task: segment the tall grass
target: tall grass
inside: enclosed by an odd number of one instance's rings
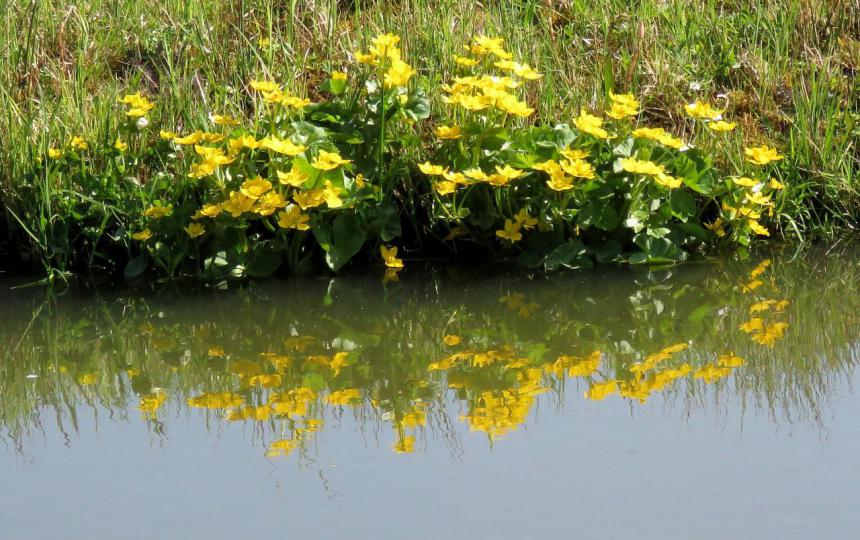
[[[76,133],[89,133],[92,140],[113,141],[112,108],[119,92],[142,89],[157,99],[161,116],[179,129],[210,111],[237,113],[248,105],[241,90],[252,76],[267,76],[291,83],[297,90],[314,89],[330,70],[343,67],[350,52],[381,30],[396,32],[404,37],[404,50],[420,73],[438,82],[452,72],[451,58],[474,33],[503,36],[511,52],[547,75],[528,100],[537,108],[538,121],[550,123],[571,117],[583,106],[596,106],[608,90],[634,92],[643,99],[644,115],[651,124],[680,130],[679,105],[700,96],[718,101],[745,128],[729,138],[725,160],[740,159],[742,143],[766,143],[777,146],[788,156],[780,169],[789,190],[779,214],[783,230],[803,238],[826,237],[860,225],[858,177],[860,170],[860,90],[856,81],[860,62],[860,6],[851,0],[722,1],[712,0],[603,0],[599,2],[534,0],[406,0],[399,2],[372,0],[262,0],[133,2],[129,0],[0,0],[0,135],[0,195],[8,227],[49,251],[51,212],[52,185],[32,175],[30,166],[52,141],[63,140]]]

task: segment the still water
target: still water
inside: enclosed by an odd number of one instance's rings
[[[604,269],[543,277],[456,269],[258,283],[217,291],[99,289],[48,295],[36,288],[0,293],[0,539],[303,538],[409,539],[468,538],[856,538],[860,532],[860,400],[854,390],[860,358],[860,257],[855,253],[773,253],[744,259],[736,257],[669,269]]]

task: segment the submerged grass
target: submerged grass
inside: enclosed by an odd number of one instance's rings
[[[285,81],[310,97],[332,70],[343,68],[350,54],[381,31],[399,33],[411,64],[434,84],[451,78],[454,57],[474,34],[503,36],[508,50],[546,76],[526,97],[541,124],[574,117],[581,107],[599,108],[608,90],[631,91],[641,98],[646,122],[684,135],[680,105],[699,97],[716,103],[744,128],[726,136],[737,152],[722,152],[726,160],[741,159],[743,145],[770,144],[787,156],[779,170],[788,190],[778,214],[782,231],[803,239],[828,237],[860,225],[859,171],[860,97],[856,76],[860,65],[860,6],[851,0],[723,1],[710,0],[498,1],[437,0],[387,1],[278,1],[268,0],[132,2],[128,0],[50,1],[0,0],[0,87],[0,191],[11,239],[22,232],[48,252],[51,235],[15,216],[32,165],[53,142],[81,132],[110,146],[115,136],[114,112],[116,96],[141,89],[157,101],[162,122],[180,129],[201,124],[209,111],[240,115],[251,108],[242,90],[253,76]],[[41,220],[50,228],[53,187],[46,181],[40,190]],[[431,118],[442,109],[438,96],[431,96]]]

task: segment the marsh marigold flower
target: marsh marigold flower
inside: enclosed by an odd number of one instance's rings
[[[685,105],[685,110],[689,117],[707,120],[720,120],[722,116],[723,111],[715,109],[708,103],[696,100],[698,101]]]
[[[436,128],[435,132],[438,138],[443,139],[459,139],[462,135],[462,133],[459,126],[450,126],[441,125]]]
[[[153,235],[152,231],[148,227],[142,230],[131,235],[132,239],[139,241],[145,241],[152,237]]]
[[[342,158],[338,152],[328,152],[324,150],[320,150],[318,154],[311,163],[311,166],[316,169],[327,171],[332,170],[342,165],[348,164],[352,162],[351,160],[347,160]]]
[[[765,145],[758,147],[745,148],[746,160],[757,165],[766,165],[772,162],[780,160],[784,158],[784,156],[777,153],[776,149]]]
[[[291,204],[286,210],[279,213],[278,216],[278,226],[284,229],[295,229],[301,231],[309,230],[309,223],[308,225],[309,216],[302,213],[299,207]]]
[[[521,226],[520,224],[509,219],[505,221],[504,228],[496,231],[496,236],[511,243],[516,243],[522,239],[522,233],[520,232]]]
[[[184,229],[190,238],[196,238],[202,236],[205,232],[205,228],[201,223],[194,222],[187,225]]]
[[[386,267],[391,268],[402,268],[404,265],[402,260],[397,257],[398,250],[397,246],[389,248],[385,246],[380,246],[380,253],[382,257]]]
[[[574,122],[577,128],[581,131],[601,139],[607,139],[611,138],[607,131],[602,128],[603,120],[596,116],[590,114],[581,109],[580,116],[575,119]]]

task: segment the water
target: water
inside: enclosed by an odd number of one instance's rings
[[[73,291],[51,297],[36,289],[0,292],[0,539],[83,538],[249,538],[275,534],[288,538],[631,538],[851,538],[860,530],[857,489],[860,460],[860,400],[854,392],[860,348],[860,264],[854,251],[728,259],[664,270],[609,269],[544,277],[465,270],[407,271],[384,283],[381,275],[267,282],[221,291]]]

